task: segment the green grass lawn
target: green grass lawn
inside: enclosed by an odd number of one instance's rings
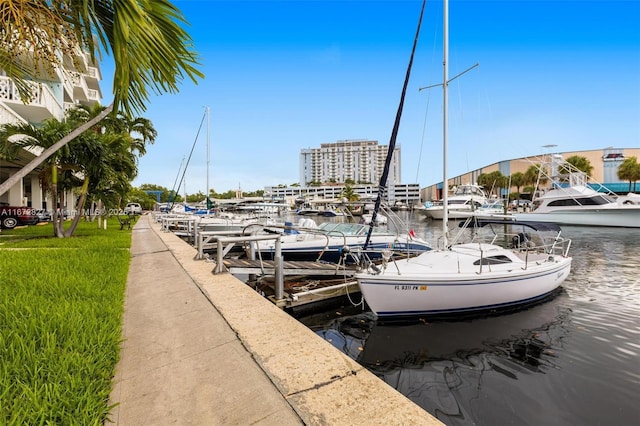
[[[41,424],[102,425],[109,410],[108,402],[115,366],[118,360],[125,287],[130,260],[131,230],[120,230],[116,218],[111,218],[106,229],[98,229],[96,223],[81,222],[73,238],[54,238],[51,224],[0,232],[0,424],[36,425]]]

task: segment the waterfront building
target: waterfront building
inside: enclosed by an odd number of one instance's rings
[[[342,140],[332,143],[322,143],[320,148],[312,148],[302,149],[300,155],[300,184],[304,187],[314,184],[321,184],[332,182],[342,183],[350,180],[358,184],[377,184],[382,174],[388,150],[388,145],[379,145],[377,140]],[[387,181],[389,186],[401,183],[401,176],[400,147],[395,147]]]
[[[91,56],[79,50],[74,52],[75,58],[64,61],[65,66],[56,68],[51,75],[42,75],[40,79],[28,82],[32,89],[32,96],[30,101],[26,103],[21,99],[14,81],[6,76],[5,70],[0,69],[0,124],[17,123],[28,123],[37,125],[50,118],[64,120],[65,111],[77,104],[92,105],[101,101],[102,96],[99,84],[101,77],[99,65],[91,60]],[[51,202],[47,203],[47,194],[43,193],[38,177],[39,169],[36,169],[11,188],[8,192],[0,195],[0,202],[15,206],[26,206],[38,209],[52,209]],[[17,160],[10,161],[0,158],[0,182],[3,182],[39,154],[41,150],[22,150]],[[74,203],[73,194],[65,194],[66,203],[69,207]]]
[[[344,201],[342,197],[345,189],[345,184],[336,184],[332,185],[308,186],[285,186],[266,187],[263,198],[273,200],[283,201],[290,205],[293,205],[302,200],[309,204],[338,204]],[[410,207],[420,204],[420,186],[416,183],[411,184],[397,184],[388,186],[383,193],[383,201],[390,206],[404,205]],[[356,184],[350,186],[354,194],[357,195],[359,202],[368,203],[374,202],[378,193],[378,184]]]
[[[625,194],[629,192],[629,182],[620,180],[617,176],[618,167],[628,158],[635,157],[640,161],[640,148],[616,148],[608,147],[603,149],[583,151],[577,151],[560,153],[565,160],[573,156],[578,156],[586,158],[593,168],[591,175],[592,181],[600,183],[610,190],[619,194]],[[496,171],[500,171],[504,176],[509,176],[517,172],[525,173],[530,166],[544,162],[544,156],[532,156],[500,161],[469,172],[461,175],[449,178],[448,183],[450,188],[462,184],[477,183],[478,176]],[[421,188],[421,200],[426,201],[434,201],[442,199],[443,181]],[[517,191],[517,187],[513,186],[507,191],[511,193]],[[492,194],[496,196],[505,197],[507,193],[499,194]],[[489,192],[492,188],[484,188]]]

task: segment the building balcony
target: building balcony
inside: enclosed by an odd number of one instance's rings
[[[63,106],[46,84],[33,82],[28,83],[31,88],[31,100],[27,103],[23,102],[20,96],[13,80],[5,76],[0,76],[0,99],[5,105],[13,110],[18,115],[28,121],[34,123],[39,123],[50,118],[55,118],[62,121],[64,115]]]
[[[89,87],[94,88],[99,87],[99,81],[101,80],[101,76],[99,68],[89,66],[87,69],[86,79]]]

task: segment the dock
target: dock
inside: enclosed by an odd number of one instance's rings
[[[241,231],[202,231],[194,217],[156,214],[152,215],[153,221],[160,224],[160,228],[163,233],[171,233],[182,238],[186,242],[194,246],[196,250],[195,260],[212,261],[214,274],[230,273],[234,275],[247,277],[253,288],[278,307],[291,313],[300,312],[343,303],[346,297],[353,304],[360,304],[362,300],[358,284],[354,277],[357,271],[356,266],[316,261],[284,261],[281,252],[280,234],[245,234]],[[275,240],[274,260],[259,259],[252,243],[264,240]],[[250,258],[229,258],[239,246],[244,247]]]
[[[283,277],[281,294],[278,298],[278,281],[275,275],[277,270],[276,262],[271,260],[224,259],[223,264],[228,271],[235,275],[246,275],[258,277],[252,280],[252,284],[255,290],[262,294],[277,306],[291,313],[297,314],[341,302],[345,297],[350,299],[352,304],[360,304],[362,300],[359,287],[354,277],[356,270],[355,266],[350,265],[346,266],[322,262],[300,261],[282,261],[282,273]]]

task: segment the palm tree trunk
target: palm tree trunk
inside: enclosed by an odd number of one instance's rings
[[[112,112],[114,106],[113,103],[99,114],[79,127],[45,150],[37,157],[30,162],[0,185],[0,195],[4,194],[12,187],[57,151],[88,129],[95,125]]]
[[[57,185],[58,181],[57,170],[57,166],[54,164],[51,170],[52,178],[51,186],[52,190],[53,214],[53,224],[54,236],[60,238],[64,237],[61,222],[64,216],[61,214],[58,203],[58,190]]]
[[[74,217],[69,229],[64,232],[64,237],[71,237],[75,231],[82,216],[84,216],[84,203],[85,205],[88,190],[89,178],[88,176],[85,176],[81,190],[80,197],[76,206],[76,213],[77,213]]]

